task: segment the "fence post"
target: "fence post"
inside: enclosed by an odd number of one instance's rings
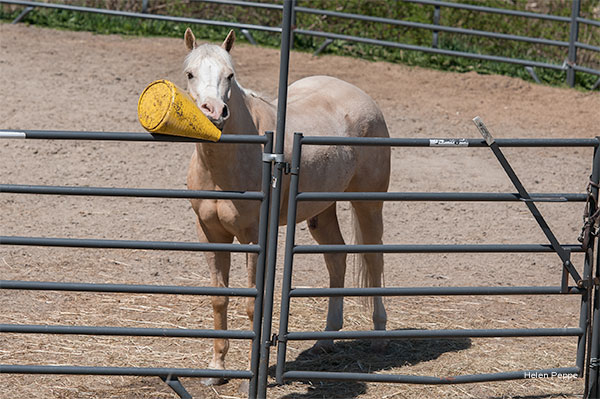
[[[580,10],[580,0],[573,0],[572,4],[571,17],[570,29],[569,38],[569,44],[567,66],[567,83],[570,87],[574,87],[575,83],[575,77],[576,71],[572,68],[576,65],[577,57],[577,48],[576,43],[578,39],[579,27],[578,21]]]
[[[439,5],[435,5],[434,9],[433,20],[433,24],[435,25],[439,25],[440,21],[440,7]],[[438,37],[439,31],[435,30],[431,32],[433,36],[432,41],[432,47],[434,48],[438,48]]]
[[[280,206],[282,186],[281,182],[285,163],[283,159],[287,103],[287,90],[289,66],[292,12],[292,1],[286,1],[283,8],[279,82],[276,132],[274,156],[278,158],[274,164],[275,168],[272,177],[272,191],[269,216],[267,260],[265,283],[263,318],[257,387],[257,398],[266,398],[270,349],[273,344],[271,339],[275,274],[277,255],[277,246]]]

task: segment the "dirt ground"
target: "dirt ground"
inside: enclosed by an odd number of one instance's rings
[[[0,33],[0,129],[39,129],[112,131],[141,131],[136,115],[137,98],[148,82],[165,77],[183,86],[182,61],[186,51],[182,40],[98,35],[1,24]],[[508,77],[450,73],[346,58],[293,53],[290,81],[316,74],[333,75],[357,85],[371,95],[382,108],[392,137],[480,138],[471,120],[479,114],[497,138],[590,138],[600,134],[600,94],[547,87]],[[335,352],[315,359],[303,353],[312,342],[291,342],[287,368],[445,376],[542,368],[574,366],[576,338],[538,338],[478,339],[393,341],[384,356],[373,355],[364,341],[338,342]],[[85,142],[4,140],[0,142],[0,175],[3,183],[184,189],[187,163],[194,146],[186,144]],[[192,212],[187,200],[131,199],[17,195],[2,194],[0,235],[196,241]],[[4,279],[154,284],[209,285],[209,277],[202,254],[178,252],[66,249],[1,246],[0,275]],[[0,295],[0,323],[201,328],[211,328],[210,299],[181,296],[2,291]],[[523,203],[410,203],[386,203],[384,243],[545,243],[545,238]],[[211,345],[209,341],[173,338],[54,336],[4,334],[0,336],[0,363],[170,367],[207,367]],[[496,297],[387,298],[388,329],[577,327],[579,312],[579,297]],[[559,285],[561,273],[559,258],[553,254],[400,255],[386,255],[386,286],[492,286]],[[429,386],[361,383],[295,382],[267,389],[270,398],[578,398],[584,390],[583,380],[569,377],[449,386]],[[391,191],[432,191],[515,192],[489,149],[393,148]],[[157,378],[0,375],[0,398],[172,398],[176,395]],[[591,167],[591,148],[560,149],[505,149],[506,155],[530,192],[584,192]],[[271,97],[277,90],[279,51],[239,45],[234,50],[240,84]],[[561,243],[575,244],[582,222],[583,203],[546,203],[539,206]],[[323,328],[327,303],[321,299],[300,299],[292,301],[291,330],[298,331]],[[328,281],[321,256],[297,257],[293,286],[325,287]],[[182,379],[187,389],[197,398],[239,398],[236,381],[210,388],[193,379]],[[369,318],[357,299],[346,298],[345,330],[370,329]],[[238,369],[246,368],[247,342],[232,342],[227,366]],[[231,299],[230,328],[249,328],[242,300]],[[245,256],[233,254],[232,286],[241,287],[245,281]],[[349,204],[340,203],[338,209],[345,236],[350,241]],[[299,225],[298,243],[311,242],[305,225]],[[574,254],[574,263],[581,272],[582,257]],[[350,265],[347,282],[353,282]]]

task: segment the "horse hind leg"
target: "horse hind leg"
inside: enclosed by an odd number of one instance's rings
[[[336,213],[336,204],[334,203],[329,208],[307,221],[309,230],[314,239],[320,244],[344,244]],[[346,253],[323,254],[329,275],[331,288],[338,288],[344,286],[344,282],[346,267]],[[341,329],[343,324],[343,297],[329,297],[326,326],[325,331],[337,331]],[[320,340],[310,349],[311,353],[316,353],[328,352],[333,349],[333,340]]]
[[[378,201],[352,202],[354,217],[355,240],[357,244],[370,244],[377,245],[382,244],[383,226],[383,218],[382,213],[383,203]],[[358,260],[361,286],[372,287],[381,287],[383,283],[383,253],[364,253],[359,255]],[[372,298],[372,318],[375,330],[386,330],[387,317],[381,296],[376,296]],[[373,349],[377,351],[383,351],[387,346],[388,340],[375,340],[372,344]]]

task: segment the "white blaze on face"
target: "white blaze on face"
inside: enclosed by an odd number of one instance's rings
[[[197,48],[190,52],[186,60],[184,69],[188,82],[188,91],[201,111],[219,128],[222,129],[224,122],[230,116],[227,104],[230,97],[232,84],[234,77],[234,72],[230,56],[226,51],[217,46],[205,45]]]

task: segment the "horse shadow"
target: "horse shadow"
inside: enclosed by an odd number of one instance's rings
[[[460,338],[456,339],[404,339],[390,340],[389,345],[384,353],[374,352],[371,348],[371,340],[338,341],[331,352],[320,354],[313,354],[308,350],[303,352],[294,360],[285,362],[285,370],[306,371],[321,371],[338,372],[369,373],[391,369],[404,366],[409,366],[436,359],[444,353],[461,351],[471,347],[471,340],[467,338]],[[354,398],[366,393],[367,388],[366,383],[358,381],[300,381],[307,386],[307,393],[290,393],[282,397],[282,399],[346,398]],[[271,376],[275,376],[275,365],[268,369]]]

